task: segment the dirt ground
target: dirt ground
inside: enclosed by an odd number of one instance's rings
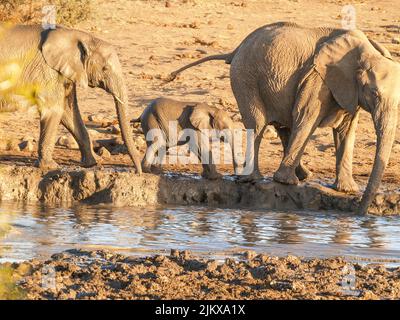
[[[196,299],[362,299],[400,299],[400,268],[387,268],[381,265],[362,265],[346,262],[343,258],[319,259],[306,260],[293,256],[282,258],[246,252],[238,259],[227,259],[223,262],[192,257],[190,252],[172,250],[170,255],[139,258],[127,257],[105,251],[88,251],[72,250],[59,254],[53,255],[51,259],[46,261],[35,260],[19,264],[10,264],[6,266],[12,270],[13,277],[19,284],[20,295],[30,299]]]
[[[229,81],[229,67],[221,62],[211,62],[187,71],[174,82],[164,85],[161,79],[177,68],[205,55],[228,52],[237,47],[243,38],[259,26],[278,21],[291,21],[307,26],[324,26],[341,27],[341,9],[347,2],[339,0],[324,1],[306,0],[183,0],[151,1],[95,0],[93,17],[77,27],[91,32],[117,46],[119,51],[129,91],[130,103],[129,115],[133,118],[139,115],[150,100],[162,96],[183,100],[208,102],[231,112],[234,119],[240,119]],[[400,60],[400,17],[400,3],[396,0],[374,1],[352,1],[357,13],[357,26],[372,38],[381,42],[389,49],[396,60]],[[313,179],[333,181],[335,169],[334,145],[330,129],[318,129],[314,135],[305,152],[304,161],[315,174]],[[372,123],[368,114],[363,111],[357,133],[354,166],[355,181],[365,183],[369,175],[375,151],[375,137]],[[0,114],[0,139],[21,139],[28,136],[38,137],[39,124],[37,112]],[[112,99],[99,89],[79,93],[81,112],[86,116],[94,114],[113,121],[116,117]],[[277,138],[264,139],[261,152],[261,167],[263,174],[270,176],[277,168],[282,155],[280,142]],[[400,177],[400,165],[397,160],[400,154],[400,131],[393,149],[390,163],[385,174],[384,183],[397,187]],[[36,156],[36,152],[0,151],[0,163],[18,163],[31,165]],[[56,147],[55,158],[62,165],[78,165],[79,151]],[[103,165],[130,163],[128,156],[118,155],[103,161]],[[199,166],[182,165],[169,168],[178,171],[199,171]],[[231,166],[224,166],[221,170],[231,172]],[[138,146],[144,153],[144,146],[142,142]],[[60,126],[60,134],[66,134]],[[103,133],[102,137],[111,136]]]

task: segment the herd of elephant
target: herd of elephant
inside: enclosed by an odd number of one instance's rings
[[[172,73],[168,80],[172,81],[183,70],[211,60],[223,60],[230,65],[231,86],[239,108],[245,128],[254,130],[255,137],[254,141],[253,172],[241,180],[252,181],[260,178],[259,163],[259,150],[264,131],[269,124],[274,126],[283,145],[283,158],[279,168],[274,175],[274,180],[284,184],[295,185],[309,177],[311,172],[302,164],[301,158],[308,141],[317,127],[332,127],[336,149],[336,181],[334,186],[338,191],[351,192],[359,191],[352,175],[352,166],[354,143],[359,111],[363,109],[371,114],[377,137],[375,160],[370,178],[359,208],[359,213],[366,213],[378,189],[391,152],[397,125],[397,109],[400,98],[400,65],[392,59],[390,52],[382,45],[370,39],[362,31],[327,28],[305,28],[293,23],[278,22],[264,26],[254,31],[231,53],[206,57]],[[44,31],[40,26],[18,26],[0,25],[0,74],[0,109],[6,109],[13,104],[21,104],[20,96],[25,95],[24,104],[36,105],[40,113],[40,133],[37,166],[46,170],[58,167],[52,156],[54,148],[57,128],[60,123],[72,134],[79,146],[84,167],[96,166],[96,159],[91,140],[80,114],[77,101],[77,86],[102,88],[113,96],[123,139],[129,154],[139,174],[152,163],[141,162],[134,144],[126,112],[128,97],[121,66],[116,52],[111,45],[85,32],[61,27]],[[232,124],[223,110],[217,110],[204,104],[192,105],[188,112],[187,104],[159,98],[147,108],[140,119],[145,132],[155,127],[163,128],[162,121],[181,120],[185,111],[184,120],[179,125],[199,130],[210,127],[221,129],[231,128]],[[205,166],[205,174],[212,178],[216,176],[215,167]],[[16,88],[26,88],[15,95]]]

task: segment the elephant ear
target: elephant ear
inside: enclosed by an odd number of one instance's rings
[[[360,53],[360,48],[361,42],[359,38],[347,33],[331,40],[323,44],[314,58],[314,67],[330,90],[334,98],[339,105],[353,114],[358,106],[358,93],[357,70],[359,69]]]
[[[193,110],[189,120],[193,127],[199,130],[210,129],[212,128],[212,123],[213,119],[208,109],[199,105],[193,107]]]
[[[88,79],[85,67],[85,63],[89,54],[88,49],[84,42],[80,40],[76,31],[60,28],[53,30],[49,30],[42,42],[41,50],[46,63],[53,69],[57,71],[65,77],[85,89],[88,85]]]

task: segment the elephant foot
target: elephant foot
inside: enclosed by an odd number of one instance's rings
[[[340,192],[349,193],[353,193],[351,194],[358,193],[359,191],[359,187],[357,183],[355,182],[353,178],[349,178],[351,179],[344,179],[336,180],[336,181],[333,186],[334,189]]]
[[[300,164],[296,169],[295,171],[296,175],[300,181],[304,181],[310,179],[312,176],[313,175],[311,171],[304,166],[305,165]]]
[[[39,159],[35,161],[34,166],[41,169],[42,170],[46,171],[50,171],[59,169],[59,165],[52,159],[49,160]]]
[[[98,162],[101,162],[99,157],[92,157],[88,159],[82,159],[81,163],[82,167],[87,168],[91,168],[97,166]]]
[[[289,185],[298,185],[299,183],[299,179],[296,175],[295,170],[289,167],[280,167],[275,173],[273,177],[274,181],[284,184]]]
[[[240,183],[253,183],[263,179],[263,176],[258,172],[253,172],[252,174],[244,176],[241,176],[238,181]]]

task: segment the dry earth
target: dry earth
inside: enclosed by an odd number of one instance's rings
[[[9,264],[5,267],[11,268],[13,276],[28,299],[141,299],[223,299],[400,299],[400,268],[387,268],[381,265],[364,265],[346,262],[343,258],[317,259],[306,260],[293,256],[282,258],[246,252],[240,260],[228,258],[223,264],[213,260],[200,259],[191,256],[190,252],[172,250],[170,255],[139,258],[132,258],[104,251],[87,251],[71,250],[60,254],[56,254],[46,261],[34,260],[19,264]]]
[[[229,67],[221,62],[212,62],[187,71],[175,82],[165,85],[161,79],[175,69],[204,55],[232,51],[248,33],[262,25],[278,21],[291,21],[307,26],[341,26],[341,10],[346,1],[284,0],[273,1],[265,0],[204,0],[132,1],[116,0],[106,1],[95,1],[93,18],[77,27],[91,32],[117,46],[120,54],[128,86],[131,105],[129,113],[132,118],[139,115],[148,102],[156,97],[163,96],[184,100],[209,102],[230,111],[234,119],[241,120],[229,84]],[[352,1],[357,11],[357,26],[374,39],[384,44],[398,61],[400,56],[400,23],[400,4],[397,0],[374,1]],[[321,129],[316,131],[304,155],[305,162],[315,174],[314,180],[333,181],[335,168],[333,139],[330,129]],[[364,183],[369,175],[375,149],[375,137],[372,123],[368,114],[363,111],[357,135],[354,164],[354,173],[356,181]],[[0,147],[10,145],[9,140],[15,141],[27,137],[37,137],[39,123],[36,109],[28,113],[0,114],[0,134],[2,141]],[[80,109],[85,116],[96,114],[102,119],[115,120],[115,112],[111,98],[98,89],[80,93]],[[261,172],[269,176],[275,171],[280,161],[282,152],[279,139],[273,138],[263,140]],[[384,181],[387,185],[396,188],[400,179],[400,168],[397,160],[400,154],[400,135],[399,131]],[[0,151],[0,163],[18,163],[31,165],[36,156],[36,144],[31,151]],[[67,165],[78,165],[79,152],[57,147],[55,157],[59,163]],[[129,157],[121,154],[102,161],[104,165],[129,163]],[[188,166],[180,165],[168,168],[178,171],[197,172],[201,169],[197,165]],[[102,138],[113,136],[104,130],[100,130]],[[137,139],[139,148],[144,152],[143,139]],[[225,166],[220,170],[231,171],[231,166]],[[66,134],[60,126],[60,135]]]

